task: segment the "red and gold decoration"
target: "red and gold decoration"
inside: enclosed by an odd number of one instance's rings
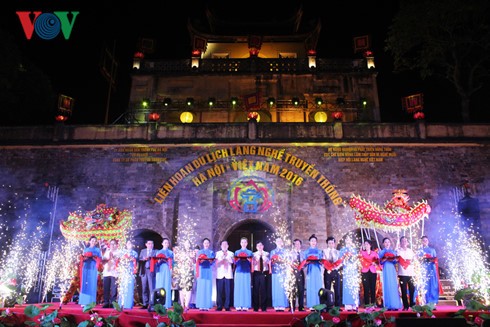
[[[431,209],[426,200],[422,200],[411,206],[408,205],[409,198],[408,191],[401,189],[392,191],[393,197],[383,208],[373,202],[364,199],[358,195],[352,195],[349,201],[349,206],[355,210],[355,218],[357,225],[363,228],[376,228],[388,231],[398,231],[407,229],[419,223],[429,216]]]
[[[127,231],[132,227],[132,213],[127,210],[120,210],[115,207],[109,207],[105,204],[99,204],[94,210],[83,213],[79,211],[70,213],[67,220],[60,223],[60,229],[64,237],[69,240],[86,241],[93,235],[102,240],[116,239],[121,240],[125,239]]]

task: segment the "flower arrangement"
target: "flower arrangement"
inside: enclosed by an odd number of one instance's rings
[[[386,317],[385,314],[386,308],[377,309],[373,306],[367,306],[364,312],[359,312],[355,318],[350,321],[346,320],[341,320],[340,315],[340,307],[334,307],[328,310],[328,314],[332,317],[331,320],[324,320],[322,316],[321,312],[325,310],[326,306],[325,304],[320,304],[313,307],[314,311],[307,315],[304,319],[304,325],[308,327],[311,326],[326,327],[339,326],[352,326],[353,321],[356,319],[360,319],[363,323],[362,327],[385,327],[393,325],[395,321],[395,317]]]
[[[90,304],[83,306],[83,313],[90,313],[90,319],[84,321],[79,323],[77,327],[90,327],[94,326],[99,327],[115,327],[118,316],[110,315],[106,317],[101,316],[96,312],[92,310],[96,305],[96,303],[90,303]],[[112,304],[114,309],[119,312],[122,312],[122,310],[118,303],[115,300]]]
[[[192,320],[185,321],[183,315],[183,307],[177,302],[173,302],[172,310],[168,309],[168,311],[162,304],[155,304],[154,307],[155,312],[154,319],[158,322],[157,327],[169,326],[172,327],[195,327],[196,325],[194,321]],[[166,323],[158,323],[159,319],[163,317],[167,317],[170,323],[168,326]]]
[[[66,317],[58,318],[58,310],[55,310],[48,314],[47,309],[53,305],[50,304],[45,304],[39,307],[32,305],[25,306],[24,313],[27,317],[33,319],[25,321],[25,325],[29,326],[52,327],[58,326],[63,327],[75,326],[77,324],[70,322]],[[36,320],[35,318],[39,316]]]
[[[421,120],[425,119],[425,115],[424,113],[419,111],[420,112],[416,112],[413,116],[413,118],[417,120]]]
[[[465,309],[458,310],[454,315],[454,318],[462,318],[466,319],[469,326],[483,327],[486,323],[486,321],[490,321],[490,305],[486,306],[477,300],[472,299],[467,301],[465,305]],[[478,316],[474,317],[474,319],[472,315],[467,315],[467,317],[464,315],[467,310],[474,312],[476,311],[479,312]]]

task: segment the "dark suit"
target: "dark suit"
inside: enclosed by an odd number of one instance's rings
[[[303,269],[299,270],[295,268],[294,271],[295,278],[296,284],[295,283],[296,289],[296,295],[298,299],[298,304],[299,310],[303,310],[304,308],[304,304],[305,282],[305,275]],[[298,254],[294,249],[293,251],[293,263],[294,267],[298,267],[304,257],[301,251]],[[295,305],[296,301],[294,301],[293,304],[293,309],[295,309]]]
[[[140,251],[139,258],[139,274],[141,278],[142,288],[142,301],[144,306],[150,305],[150,301],[151,295],[154,290],[155,286],[155,272],[150,272],[150,262],[149,257],[155,257],[157,250],[154,249],[150,251],[150,255],[148,257],[148,250],[146,248]]]

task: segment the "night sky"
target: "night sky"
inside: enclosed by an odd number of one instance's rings
[[[104,121],[108,91],[108,83],[101,74],[99,64],[104,47],[114,48],[118,64],[116,90],[111,96],[109,123],[114,121],[127,109],[130,87],[130,69],[138,38],[154,38],[156,47],[155,53],[146,57],[168,59],[189,59],[191,49],[187,26],[187,17],[203,15],[206,0],[178,1],[159,1],[147,0],[133,1],[129,6],[126,2],[109,0],[91,1],[65,0],[53,1],[31,0],[13,0],[6,4],[0,13],[0,28],[10,34],[22,54],[49,76],[56,94],[64,94],[75,98],[74,112],[68,124],[102,124]],[[378,73],[378,82],[382,122],[404,122],[414,120],[401,109],[401,97],[417,93],[424,92],[427,121],[458,122],[459,97],[444,81],[421,81],[415,73],[393,74],[392,59],[383,50],[387,31],[398,5],[398,1],[388,0],[371,2],[348,0],[328,3],[319,8],[317,1],[308,0],[303,2],[306,15],[320,15],[322,22],[322,30],[316,53],[319,58],[357,58],[353,52],[352,41],[355,36],[370,35]],[[79,11],[69,39],[65,40],[61,34],[51,40],[42,39],[34,32],[30,41],[26,39],[17,11]],[[250,6],[246,9],[236,8],[242,12],[252,13],[257,9],[263,14],[273,10],[254,5],[258,0],[232,6]],[[489,117],[482,114],[478,119],[490,121]],[[332,7],[322,8],[327,5]]]

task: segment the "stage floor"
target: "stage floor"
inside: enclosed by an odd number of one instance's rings
[[[209,311],[201,311],[197,309],[187,310],[183,315],[184,321],[193,320],[198,327],[263,327],[267,326],[278,327],[304,327],[304,317],[311,313],[309,311],[283,312],[276,312],[271,307],[265,312],[251,310],[238,312],[233,309],[229,311],[216,311],[214,307]],[[416,313],[412,311],[385,311],[386,318],[394,317],[397,321],[390,326],[419,326],[442,327],[461,326],[461,320],[453,319],[454,314],[465,307],[450,305],[437,305],[433,318],[425,317],[418,318]],[[139,307],[119,312],[114,309],[105,309],[98,305],[92,311],[102,317],[117,316],[117,326],[123,327],[130,326],[135,327],[139,326],[144,327],[147,323],[151,326],[156,326],[158,322],[169,322],[166,318],[159,317],[155,313]],[[53,305],[46,310],[47,315],[58,309],[58,318],[64,318],[76,324],[91,318],[88,313],[83,313],[80,305],[73,303],[60,306],[60,303],[49,303]],[[23,312],[28,305],[17,305],[8,309],[9,315],[0,318],[0,323],[12,326],[25,326],[25,322],[30,319]],[[353,327],[364,325],[357,312],[349,311],[342,311],[340,315],[341,326],[346,319],[351,322]],[[472,321],[480,313],[476,312],[465,312],[464,315],[468,321]],[[322,314],[325,320],[331,319],[327,312]],[[33,304],[38,307],[42,307],[48,303]],[[0,311],[5,312],[7,308],[1,308]],[[34,320],[38,322],[39,315]],[[365,311],[361,308],[358,313]]]

